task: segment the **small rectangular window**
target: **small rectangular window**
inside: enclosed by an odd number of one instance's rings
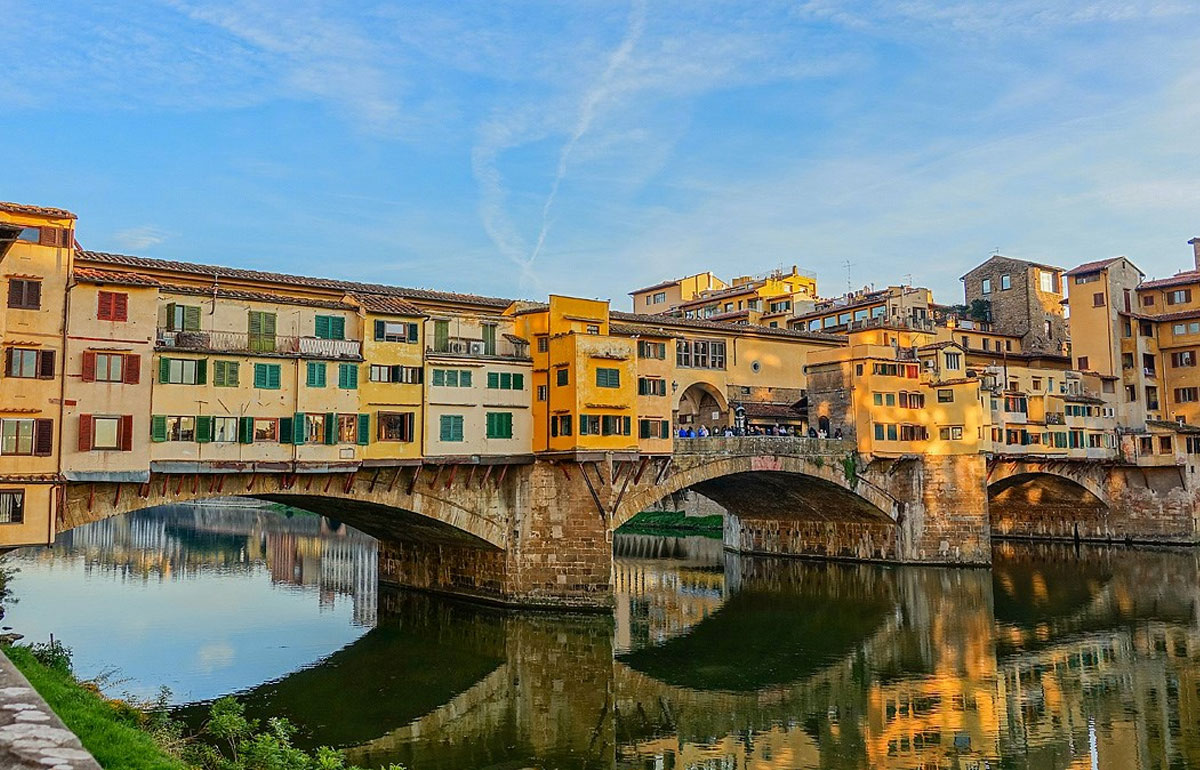
[[[414,413],[410,412],[395,413],[379,412],[377,418],[377,437],[379,441],[412,443],[414,439]]]
[[[277,364],[266,364],[256,363],[254,366],[254,387],[258,389],[266,389],[277,390],[281,388],[281,366]]]
[[[610,388],[616,388],[620,387],[620,370],[611,368],[597,368],[596,373],[596,383],[597,387]]]
[[[19,524],[24,522],[24,491],[17,489],[0,489],[0,524]]]
[[[569,378],[568,369],[564,367],[565,368],[559,368],[556,372],[556,385],[560,386],[564,386],[568,384]]]
[[[97,295],[98,299],[97,316],[98,320],[121,322],[127,321],[128,315],[128,294],[119,292],[99,291]]]
[[[1009,290],[1011,287],[1011,278],[1009,274],[1002,274],[1000,280],[1000,286],[1001,290]]]
[[[9,279],[8,307],[14,309],[28,309],[35,310],[40,309],[41,287],[41,281],[34,279],[15,279]]]
[[[440,440],[444,442],[463,442],[463,416],[459,415],[441,415],[439,424],[440,430]]]

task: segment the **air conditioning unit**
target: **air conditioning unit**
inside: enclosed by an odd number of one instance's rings
[[[482,341],[469,341],[468,346],[470,355],[483,355],[485,352],[485,343]]]
[[[462,354],[467,352],[467,347],[465,342],[458,340],[451,340],[448,345],[448,351],[451,353]]]

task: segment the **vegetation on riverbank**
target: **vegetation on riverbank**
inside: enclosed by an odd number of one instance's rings
[[[616,531],[621,534],[639,534],[672,537],[701,536],[719,539],[722,535],[723,517],[719,515],[703,516],[688,516],[678,511],[643,511],[632,518]]]
[[[187,735],[183,724],[169,719],[165,697],[152,704],[133,704],[103,696],[97,683],[77,680],[72,671],[70,649],[53,640],[47,644],[5,646],[4,652],[104,768],[126,770],[362,770],[346,765],[341,752],[323,746],[311,754],[291,745],[296,728],[285,719],[269,718],[265,726],[244,716],[244,707],[233,698],[225,697],[213,703],[207,721],[196,735]],[[404,770],[399,765],[391,765],[387,770]]]

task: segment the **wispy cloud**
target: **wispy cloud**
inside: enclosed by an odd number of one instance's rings
[[[152,225],[141,225],[122,230],[114,233],[113,240],[120,248],[135,252],[143,251],[166,241],[168,237],[168,233],[161,229]]]

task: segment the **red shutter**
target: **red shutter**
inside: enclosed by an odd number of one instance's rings
[[[39,234],[39,245],[48,246],[57,246],[58,242],[60,230],[58,228],[46,227],[40,227]]]
[[[37,456],[51,456],[53,449],[53,442],[54,424],[52,419],[35,419],[34,454]]]
[[[113,320],[123,322],[127,320],[128,297],[127,293],[113,293],[113,306],[112,310]]]
[[[95,374],[96,354],[92,351],[83,351],[81,378],[83,382],[95,382]]]
[[[90,451],[92,447],[93,430],[92,415],[88,414],[84,414],[79,416],[79,424],[78,447],[79,451],[84,452]]]
[[[118,442],[119,448],[123,451],[132,451],[133,423],[133,415],[124,415],[120,417],[118,429]]]
[[[55,375],[55,351],[51,350],[39,351],[37,358],[38,368],[38,378],[45,379],[53,379]]]
[[[123,379],[125,384],[139,384],[140,380],[140,356],[135,354],[125,355],[123,373]]]
[[[100,320],[113,320],[113,293],[101,290],[98,294],[97,318]]]

